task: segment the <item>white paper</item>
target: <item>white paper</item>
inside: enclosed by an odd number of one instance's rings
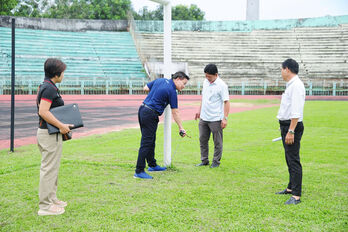
[[[273,139],[272,142],[274,142],[282,140],[282,137],[280,137]]]

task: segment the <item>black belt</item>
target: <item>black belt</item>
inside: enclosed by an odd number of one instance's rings
[[[157,113],[155,114],[159,116],[160,114],[158,112],[147,105],[143,103],[142,104],[141,106],[143,106],[149,109],[155,113]]]
[[[291,120],[279,120],[279,124],[285,126],[289,126],[291,124]],[[302,120],[301,122],[296,123],[298,124],[302,124]]]

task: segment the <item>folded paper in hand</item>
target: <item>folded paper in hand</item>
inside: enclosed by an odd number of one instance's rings
[[[69,129],[75,129],[81,127],[83,127],[83,123],[79,109],[77,104],[68,104],[70,105],[66,105],[57,107],[50,109],[50,112],[61,122],[65,124],[70,124],[75,125]],[[58,133],[60,132],[58,128],[52,125],[47,123],[48,131],[49,134],[53,134]]]
[[[282,140],[282,137],[280,137],[273,139],[272,142],[274,142]]]

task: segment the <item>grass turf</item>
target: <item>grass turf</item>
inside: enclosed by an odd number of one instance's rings
[[[154,180],[141,180],[133,178],[134,171],[140,139],[139,129],[131,129],[118,132],[77,139],[64,143],[62,160],[59,176],[58,197],[69,202],[65,214],[58,216],[37,217],[38,205],[38,191],[40,160],[41,156],[36,145],[17,148],[15,153],[10,154],[5,150],[0,151],[0,231],[348,231],[348,225],[348,172],[347,167],[348,151],[348,102],[321,102],[306,102],[304,120],[305,129],[301,147],[301,160],[303,168],[303,190],[302,203],[295,206],[283,205],[290,196],[278,196],[273,193],[285,188],[288,180],[288,174],[281,142],[270,142],[274,138],[279,137],[278,124],[276,119],[277,107],[267,108],[230,115],[228,127],[224,131],[224,150],[220,168],[214,169],[193,166],[200,162],[198,132],[198,123],[194,121],[185,122],[184,127],[193,138],[180,138],[177,134],[177,127],[173,125],[172,143],[173,165],[167,172],[153,173]],[[161,125],[157,133],[156,156],[159,164],[163,164],[163,126]]]

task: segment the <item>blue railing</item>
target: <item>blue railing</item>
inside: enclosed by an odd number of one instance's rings
[[[58,86],[62,94],[87,95],[101,94],[105,95],[114,94],[128,94],[133,95],[146,93],[142,90],[147,81],[145,79],[141,81],[129,79],[125,80],[95,80],[65,80],[60,84]],[[285,83],[271,82],[253,82],[243,81],[241,82],[228,82],[229,90],[230,95],[281,95],[285,89]],[[309,96],[348,96],[348,84],[343,82],[305,82],[306,94]],[[24,81],[16,81],[16,87],[15,94],[24,94],[31,95],[36,94],[41,81],[26,80]],[[188,84],[180,94],[191,95],[200,95],[202,90],[202,86],[199,82],[198,84]],[[8,80],[0,80],[0,95],[7,95],[11,94],[11,82]]]

